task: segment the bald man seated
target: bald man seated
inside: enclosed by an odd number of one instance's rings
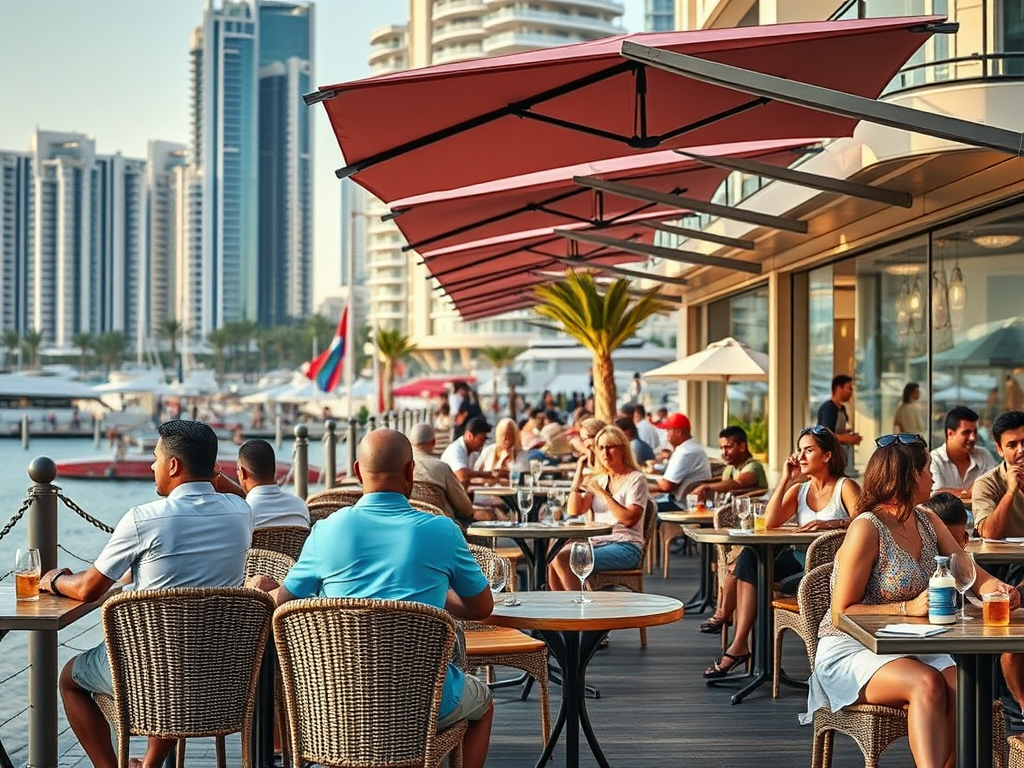
[[[414,480],[436,486],[444,495],[448,512],[452,513],[461,523],[468,524],[476,520],[493,520],[497,518],[493,512],[475,507],[465,487],[448,464],[433,455],[436,445],[436,434],[433,426],[425,422],[414,425],[409,435],[413,450],[414,468]]]
[[[279,605],[295,598],[320,597],[368,598],[415,601],[443,609],[459,620],[482,620],[492,613],[493,601],[487,580],[470,553],[461,530],[452,519],[416,511],[408,503],[414,476],[413,450],[409,440],[398,431],[379,429],[369,432],[358,446],[355,472],[363,487],[363,497],[343,514],[331,515],[314,526],[299,558],[282,585],[271,592]],[[440,730],[464,718],[470,721],[464,740],[464,765],[468,768],[482,768],[487,757],[493,710],[490,692],[485,684],[450,664],[446,675],[438,724]],[[248,585],[264,589],[278,587],[268,579],[256,577]]]

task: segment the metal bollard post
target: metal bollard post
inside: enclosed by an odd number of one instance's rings
[[[391,425],[392,415],[390,411],[386,411],[382,416],[382,426],[386,429],[390,429]]]
[[[28,450],[30,441],[29,428],[29,416],[23,413],[21,423],[21,440],[23,449]]]
[[[275,417],[275,445],[277,450],[280,450],[283,444],[283,423],[281,414],[277,414]]]
[[[329,489],[334,487],[336,483],[336,454],[337,444],[336,421],[332,419],[328,419],[325,423],[326,435],[324,450],[324,456],[323,479],[325,489]]]
[[[54,768],[58,765],[57,698],[55,694],[57,683],[57,632],[39,630],[28,632],[28,650],[30,667],[29,694],[29,749],[28,764],[36,768]],[[48,457],[36,457],[29,466],[28,473],[34,484],[29,490],[33,500],[29,508],[28,547],[39,549],[43,574],[57,565],[57,488],[51,484],[57,476],[55,463]]]
[[[376,429],[376,417],[372,415],[368,417],[367,424],[367,431],[372,431]]]
[[[299,424],[294,428],[295,442],[295,455],[293,469],[295,489],[296,495],[304,499],[308,496],[308,428],[304,424]]]
[[[94,414],[93,419],[93,433],[94,447],[99,448],[101,444],[102,436],[102,419]]]
[[[354,466],[356,458],[357,440],[357,430],[358,422],[356,418],[350,417],[348,421],[348,427],[346,439],[347,451],[347,474],[350,478],[354,476]]]

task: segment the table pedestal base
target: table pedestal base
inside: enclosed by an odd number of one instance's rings
[[[706,544],[698,544],[700,551],[700,570],[698,591],[684,605],[684,610],[688,613],[695,612],[699,614],[715,606],[717,595],[712,594],[714,581],[711,569],[711,552],[714,545]]]
[[[611,768],[601,749],[589,719],[586,703],[586,669],[600,642],[608,634],[607,630],[600,630],[577,632],[571,631],[537,630],[538,634],[544,639],[560,667],[562,680],[560,706],[552,732],[541,756],[536,765],[541,768],[548,762],[564,726],[566,734],[566,768],[578,768],[580,763],[579,732],[581,727],[594,756],[601,768]]]
[[[994,698],[994,676],[996,656],[983,655],[954,654],[957,667],[957,716],[958,720],[957,759],[957,768],[993,768],[992,722],[992,702]]]

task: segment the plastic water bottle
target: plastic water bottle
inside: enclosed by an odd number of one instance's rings
[[[930,624],[950,624],[956,622],[956,583],[954,577],[948,572],[949,556],[935,556],[936,569],[929,581],[928,594],[928,600],[929,606],[928,617]]]

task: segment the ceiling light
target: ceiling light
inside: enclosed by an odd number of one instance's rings
[[[982,247],[990,249],[1002,249],[1014,245],[1022,239],[1022,235],[1012,234],[988,234],[986,235],[976,235],[971,238],[974,243]]]

